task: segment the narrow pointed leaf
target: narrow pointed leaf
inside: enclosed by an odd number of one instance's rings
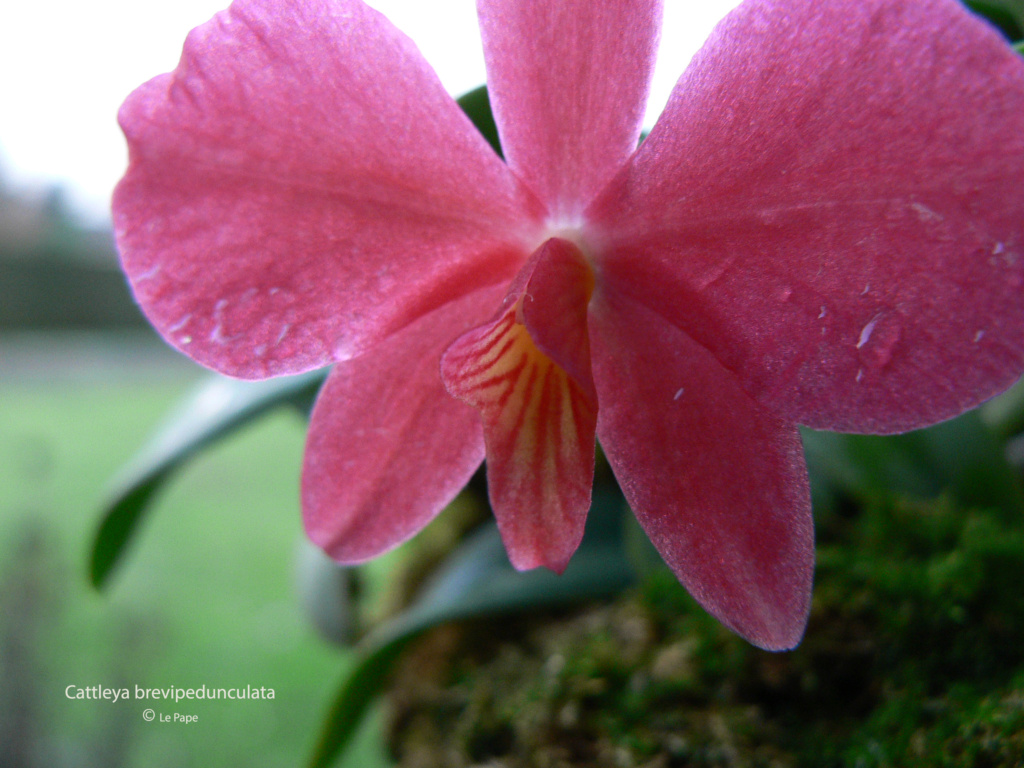
[[[457,99],[457,103],[462,110],[499,156],[503,156],[500,140],[492,111],[487,87],[484,85],[467,92]]]
[[[127,545],[147,510],[154,495],[180,466],[210,444],[229,435],[272,408],[291,403],[305,411],[323,380],[324,371],[315,371],[303,375],[258,382],[246,382],[216,377],[203,382],[172,414],[149,442],[114,482],[90,553],[90,578],[94,586],[101,588],[123,555]]]
[[[989,20],[1007,34],[1012,35],[1021,31],[1024,26],[1024,3],[1020,0],[965,0],[965,5],[979,15]]]

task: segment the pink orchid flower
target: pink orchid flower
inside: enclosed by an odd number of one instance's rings
[[[952,417],[1007,388],[1024,368],[1024,64],[992,29],[951,0],[747,0],[721,23],[681,78],[650,136],[636,148],[661,18],[660,0],[478,0],[491,98],[507,162],[490,150],[410,41],[360,0],[241,0],[190,34],[177,71],[149,81],[129,97],[119,116],[130,145],[130,166],[113,199],[117,239],[137,300],[164,338],[198,362],[232,376],[255,379],[334,365],[312,414],[302,480],[304,519],[310,537],[341,563],[364,562],[412,536],[454,498],[486,456],[491,503],[514,566],[563,569],[580,541],[590,500],[596,434],[637,518],[678,578],[708,611],[759,647],[784,650],[799,643],[808,616],[814,557],[808,482],[798,427],[880,433],[909,430]]]

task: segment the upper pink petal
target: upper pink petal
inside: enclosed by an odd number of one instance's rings
[[[190,34],[177,70],[145,84],[128,98],[119,116],[130,147],[130,166],[113,199],[117,241],[137,299],[155,326],[171,342],[205,365],[245,378],[301,371],[348,357],[425,312],[477,288],[511,278],[533,245],[539,209],[447,94],[412,42],[359,0],[241,0]]]
[[[447,394],[438,373],[440,355],[455,336],[490,313],[501,296],[501,288],[480,291],[424,316],[357,358],[338,364],[329,376],[312,413],[303,467],[302,500],[305,525],[310,538],[339,562],[354,563],[368,560],[398,545],[422,529],[463,488],[484,457],[483,438],[476,410]]]
[[[634,159],[589,214],[604,236],[601,267],[604,278],[656,309],[715,355],[759,401],[793,421],[818,428],[878,432],[903,431],[953,416],[1008,387],[1024,366],[1024,66],[993,30],[951,0],[832,0],[748,0],[721,24],[677,85],[665,113]]]
[[[814,558],[813,529],[807,476],[799,434],[746,395],[735,378],[705,350],[658,315],[622,298],[612,305],[607,294],[591,307],[594,376],[599,398],[598,437],[636,517],[672,570],[697,601],[726,625],[763,649],[780,650],[794,647],[801,639],[809,610]]]
[[[489,92],[504,151],[510,165],[546,203],[553,218],[571,222],[633,152],[639,136],[661,22],[661,0],[477,0],[488,75]]]

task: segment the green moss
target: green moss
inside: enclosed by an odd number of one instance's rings
[[[1002,768],[1024,763],[1024,527],[1006,512],[958,509],[945,497],[928,502],[895,501],[841,514],[832,512],[818,520],[819,562],[812,614],[805,642],[791,654],[770,654],[749,646],[702,611],[665,569],[652,571],[639,589],[610,604],[590,606],[570,615],[545,615],[445,629],[427,639],[406,662],[393,696],[392,740],[401,767],[497,765],[512,768],[730,766],[870,768],[874,766],[968,766]]]
[[[1005,680],[1007,671],[1024,663],[1024,594],[1024,532],[1019,524],[1008,524],[995,512],[956,510],[944,499],[929,503],[908,503],[866,510],[844,538],[820,548],[817,599],[825,610],[839,611],[839,621],[863,623],[871,627],[876,638],[885,644],[879,651],[878,670],[910,683],[919,680],[926,695],[965,679],[987,684]]]

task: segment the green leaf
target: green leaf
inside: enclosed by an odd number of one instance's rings
[[[584,540],[561,577],[541,568],[521,573],[511,567],[496,526],[487,524],[450,556],[413,606],[368,636],[357,649],[354,666],[345,678],[325,721],[310,767],[326,768],[344,751],[404,648],[424,631],[447,622],[574,603],[614,594],[631,585],[636,577],[625,553],[621,531],[625,509],[619,496],[595,494]]]
[[[950,493],[959,504],[966,507],[1001,509],[1014,514],[1024,510],[1024,493],[1016,473],[1008,462],[1000,439],[984,423],[978,411],[972,411],[957,418],[926,429],[895,436],[852,435],[809,431],[803,431],[804,445],[812,481],[834,486],[860,499],[890,499],[896,494],[928,499],[944,492]]]
[[[468,92],[457,99],[458,104],[499,156],[503,157],[500,140],[490,104],[487,86],[481,86]]]
[[[977,14],[985,18],[1000,29],[1010,40],[1019,40],[1024,29],[1024,0],[964,0],[965,5]]]
[[[210,444],[229,435],[271,409],[287,404],[306,409],[323,381],[324,370],[296,376],[279,378],[261,382],[247,382],[218,377],[212,378],[200,384],[192,394],[181,403],[149,442],[116,479],[93,543],[90,560],[90,577],[94,586],[101,587],[118,563],[156,493],[180,466]]]

